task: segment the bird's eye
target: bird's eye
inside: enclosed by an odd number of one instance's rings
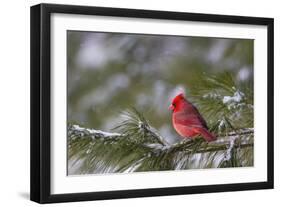
[[[177,105],[174,103],[171,104],[175,107]]]

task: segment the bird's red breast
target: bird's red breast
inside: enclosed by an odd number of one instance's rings
[[[208,128],[206,122],[197,109],[194,105],[185,99],[182,93],[181,93],[174,98],[169,108],[173,111],[172,114],[172,120],[173,126],[179,135],[180,135],[185,138],[193,138],[198,136],[202,136],[207,142],[212,141],[216,139],[216,138],[213,134],[208,131]]]

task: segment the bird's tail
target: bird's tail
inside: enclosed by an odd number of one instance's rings
[[[208,142],[216,140],[216,136],[210,132],[206,129],[204,128],[200,128],[200,130],[199,130],[201,135],[202,135],[204,139]]]

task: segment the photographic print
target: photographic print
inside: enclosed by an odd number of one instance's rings
[[[67,37],[67,171],[67,175],[76,175],[162,171],[205,169],[254,167],[254,94],[253,90],[254,58],[254,40],[211,37],[180,36],[149,34],[134,34],[67,30]]]
[[[127,198],[265,189],[272,189],[274,185],[274,103],[274,73],[274,18],[177,12],[51,4],[39,4],[31,7],[30,19],[31,83],[30,190],[30,199],[35,202],[47,203]]]

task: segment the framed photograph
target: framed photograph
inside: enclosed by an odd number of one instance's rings
[[[31,6],[31,200],[41,203],[79,201],[201,193],[263,189],[273,189],[273,19],[269,18],[187,13],[144,10],[46,4]]]

